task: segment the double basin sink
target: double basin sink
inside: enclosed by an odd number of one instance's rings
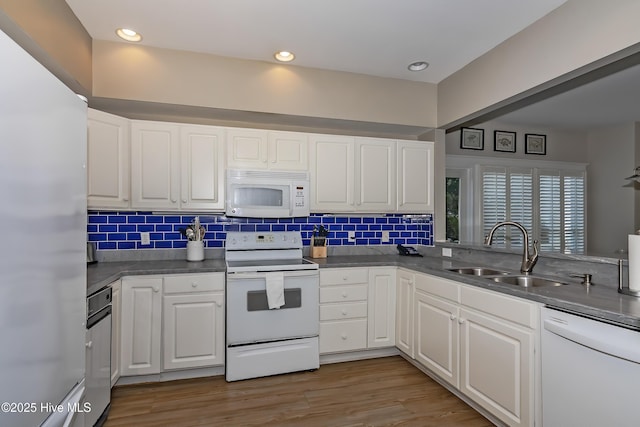
[[[480,276],[495,282],[525,287],[540,287],[544,286],[551,287],[567,285],[568,283],[558,281],[551,279],[536,276],[520,274],[513,274],[505,271],[482,267],[467,267],[463,268],[451,268],[446,270],[465,275]]]

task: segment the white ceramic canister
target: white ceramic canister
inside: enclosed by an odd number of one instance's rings
[[[187,241],[187,261],[202,261],[204,258],[204,241]]]

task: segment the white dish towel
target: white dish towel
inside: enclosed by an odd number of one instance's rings
[[[284,272],[266,272],[266,289],[268,305],[269,309],[277,309],[281,307],[285,304],[284,293]]]

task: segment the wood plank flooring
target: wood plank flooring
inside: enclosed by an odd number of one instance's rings
[[[351,362],[322,365],[319,370],[227,383],[222,376],[205,378],[115,387],[112,392],[112,407],[105,427],[130,426],[142,427],[147,426],[302,426],[306,427],[353,426],[399,426],[478,427],[493,426],[489,421],[399,356]]]

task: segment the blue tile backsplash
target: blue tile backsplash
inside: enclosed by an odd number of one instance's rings
[[[392,214],[371,216],[348,216],[317,214],[301,218],[266,219],[252,218],[232,218],[221,215],[197,214],[206,229],[204,242],[206,247],[215,248],[223,248],[227,231],[300,231],[305,246],[309,246],[314,225],[322,225],[329,230],[328,243],[331,246],[418,244],[428,246],[433,246],[433,218],[431,214],[419,215]],[[149,212],[118,212],[88,211],[88,241],[96,242],[98,250],[169,249],[186,247],[187,239],[178,231],[190,224],[196,214],[157,214]],[[150,232],[150,245],[141,245],[141,232]],[[382,231],[389,231],[390,242],[382,242]],[[348,231],[354,231],[356,236],[355,242],[348,240]]]

